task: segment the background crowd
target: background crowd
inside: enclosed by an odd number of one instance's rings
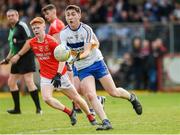
[[[57,6],[57,14],[60,19],[65,22],[64,17],[64,11],[65,7],[69,4],[76,4],[80,6],[82,10],[82,21],[91,25],[94,24],[115,24],[134,23],[138,23],[143,24],[143,29],[149,33],[148,29],[148,25],[152,23],[159,23],[166,24],[170,22],[177,23],[180,21],[180,0],[1,0],[0,3],[1,10],[0,15],[0,50],[8,46],[7,44],[8,26],[6,16],[6,12],[9,8],[13,8],[18,10],[20,15],[20,19],[28,23],[33,18],[37,16],[42,16],[41,12],[41,8],[47,4],[52,3]],[[116,64],[112,64],[112,57],[105,57],[108,63],[109,68],[115,80],[117,85],[120,85],[130,89],[150,89],[156,91],[158,87],[158,75],[157,77],[158,69],[158,64],[164,54],[169,51],[169,47],[165,43],[166,37],[162,38],[157,36],[154,38],[149,38],[147,35],[145,37],[137,36],[131,37],[129,44],[131,45],[130,49],[125,50],[117,56],[122,56],[121,62],[117,62]],[[99,39],[106,34],[108,38],[109,36],[110,29],[106,27],[107,31],[98,34],[98,29],[94,29]],[[1,51],[1,58],[7,52]],[[101,49],[107,52],[106,46]],[[164,32],[160,31],[161,34],[167,34]],[[125,29],[122,33],[126,33]],[[120,39],[122,44],[123,39]],[[119,52],[123,50],[120,48]]]
[[[141,22],[149,20],[147,21],[155,22],[159,21],[163,22],[174,21],[179,21],[180,19],[180,1],[178,0],[123,0],[1,0],[0,3],[1,10],[0,15],[0,26],[2,27],[6,27],[7,23],[6,22],[6,13],[7,9],[12,8],[18,9],[20,13],[21,19],[27,21],[32,19],[33,17],[38,16],[41,14],[41,8],[45,5],[49,3],[53,3],[54,4],[58,7],[58,12],[57,10],[58,16],[59,18],[64,20],[64,8],[69,4],[75,4],[79,5],[82,9],[82,17],[83,15],[82,21],[89,23],[110,23],[115,22],[113,23],[130,22]]]

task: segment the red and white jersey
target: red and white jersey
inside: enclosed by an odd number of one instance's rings
[[[47,34],[46,33],[44,40],[44,42],[38,42],[38,41],[37,37],[32,38],[29,43],[33,51],[39,62],[40,68],[40,74],[41,76],[46,78],[51,79],[56,75],[58,69],[59,63],[54,57],[54,50],[57,45],[58,47],[58,44],[54,39],[53,37]],[[62,74],[65,74],[67,70],[65,65]]]
[[[48,34],[52,36],[53,35],[59,33],[60,33],[60,32],[65,26],[63,22],[57,18],[50,24],[50,25],[49,29]]]

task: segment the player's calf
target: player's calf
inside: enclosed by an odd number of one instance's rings
[[[101,104],[102,104],[104,110],[106,98],[105,96],[97,96],[98,99]],[[91,114],[95,116],[96,114],[93,108],[88,109],[90,110]]]

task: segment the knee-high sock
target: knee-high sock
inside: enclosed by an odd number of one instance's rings
[[[30,94],[35,104],[36,108],[37,109],[41,109],[40,104],[38,92],[38,90],[33,90],[35,91],[31,91]]]
[[[14,110],[20,110],[20,104],[19,91],[17,90],[15,91],[11,91],[12,96],[14,104]]]

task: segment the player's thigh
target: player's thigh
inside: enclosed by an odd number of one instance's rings
[[[80,82],[79,78],[77,77],[79,76],[74,76],[73,81],[74,79],[74,85],[78,93],[81,93]]]
[[[115,89],[116,91],[116,87],[111,75],[109,74],[106,75],[99,79],[100,82],[105,90],[109,93],[112,93]]]
[[[90,95],[95,96],[96,94],[95,79],[93,76],[89,76],[85,77],[82,81],[81,79],[80,85],[81,89],[83,95],[86,96]]]
[[[53,92],[54,88],[52,85],[45,84],[41,84],[41,94],[44,101],[48,100],[50,98],[53,96]]]
[[[80,98],[80,96],[74,87],[70,87],[70,88],[62,90],[61,92],[65,95],[70,99],[75,100],[76,98]]]
[[[69,80],[73,83],[74,83],[73,80],[74,82],[73,73],[72,71],[67,71],[68,77],[69,75]]]

